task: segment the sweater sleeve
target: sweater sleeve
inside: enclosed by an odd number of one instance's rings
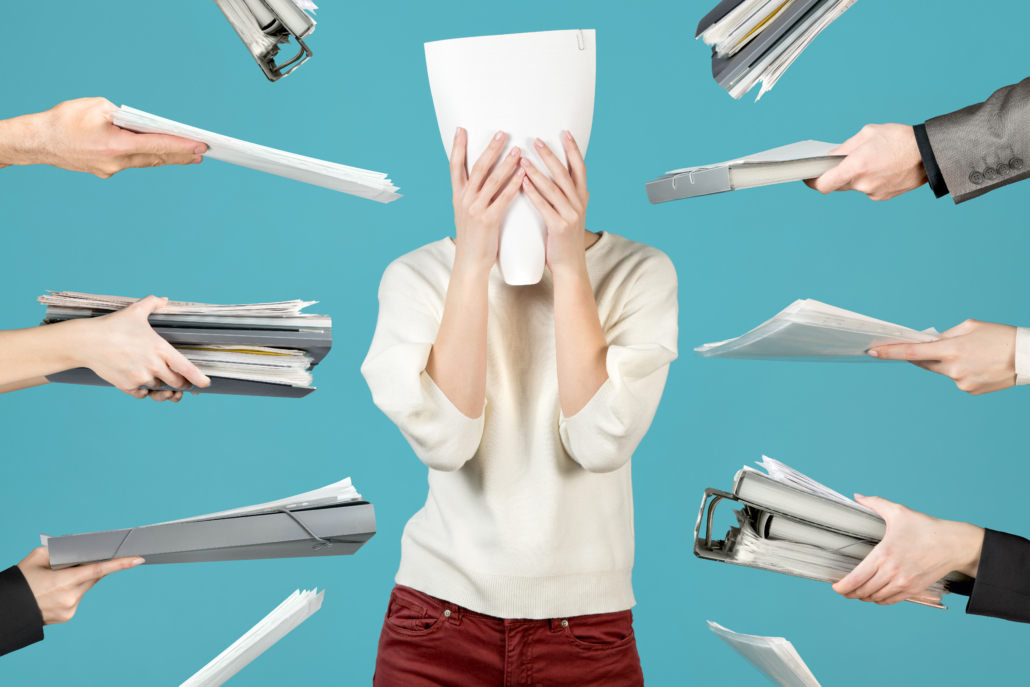
[[[15,565],[0,573],[0,656],[23,648],[44,639],[43,618],[33,593],[20,569]]]
[[[1015,358],[1016,385],[1030,385],[1030,328],[1025,328],[1021,327],[1017,328]]]
[[[974,581],[971,596],[966,608],[966,614],[984,615],[1019,622],[1030,623],[1030,541],[1017,536],[986,529],[977,576]]]
[[[608,379],[584,408],[571,417],[559,416],[559,431],[562,442],[569,455],[587,471],[601,473],[617,470],[626,464],[650,427],[663,392],[670,364],[677,356],[678,323],[677,280],[675,269],[667,256],[655,250],[657,256],[642,263],[627,285],[628,296],[614,320],[603,324],[609,346],[606,359]]]
[[[477,452],[483,432],[485,412],[475,419],[468,418],[449,401],[425,370],[429,355],[442,319],[444,295],[416,265],[400,259],[391,264],[385,272],[379,288],[379,316],[371,347],[361,369],[377,407],[396,424],[417,455],[429,468],[442,471],[456,471]]]

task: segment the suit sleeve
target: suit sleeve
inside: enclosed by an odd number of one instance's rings
[[[42,615],[35,598],[20,569],[15,565],[0,573],[0,656],[23,648],[44,639]]]
[[[956,204],[977,197],[995,189],[1030,177],[1030,77],[1016,84],[999,89],[984,102],[926,121],[925,129],[935,162],[939,167],[943,182],[938,188],[945,187]]]
[[[986,529],[978,571],[965,613],[994,617],[1017,622],[1030,623],[1030,541],[1018,536]]]
[[[618,319],[606,328],[605,336],[609,346],[606,359],[608,379],[584,408],[571,417],[559,416],[559,435],[568,454],[588,472],[603,473],[617,470],[626,464],[650,427],[662,395],[671,362],[677,357],[678,322],[677,277],[671,261],[662,253],[641,268]]]

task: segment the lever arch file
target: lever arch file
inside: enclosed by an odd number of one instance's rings
[[[274,82],[288,75],[312,56],[312,52],[304,41],[314,30],[316,22],[291,0],[215,0],[217,5],[252,55],[269,81]],[[292,59],[276,64],[276,58],[282,45],[289,43],[291,37],[296,41],[299,51]]]
[[[374,506],[362,499],[347,479],[315,491],[268,503],[181,520],[133,528],[54,537],[42,536],[42,541],[49,551],[51,566],[55,570],[128,556],[142,556],[147,564],[162,564],[351,555],[376,533]]]

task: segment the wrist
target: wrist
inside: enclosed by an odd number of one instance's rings
[[[30,165],[39,163],[38,156],[42,128],[39,119],[46,113],[37,113],[0,121],[0,165],[4,166],[17,165]]]
[[[488,283],[490,274],[493,264],[483,260],[475,260],[466,256],[459,250],[456,255],[451,274],[451,282],[458,280],[462,285],[470,287],[484,286]]]
[[[554,285],[556,291],[584,285],[585,284],[590,289],[589,274],[586,266],[585,255],[581,254],[580,259],[571,261],[567,263],[560,262],[549,264],[549,268],[551,272]]]
[[[967,523],[952,523],[955,527],[954,537],[956,557],[956,566],[954,570],[975,578],[978,570],[984,537],[984,529]]]
[[[55,362],[59,364],[62,370],[83,367],[90,367],[88,352],[91,348],[90,339],[96,326],[96,319],[80,319],[62,322],[46,326],[57,330],[51,349],[51,354]]]

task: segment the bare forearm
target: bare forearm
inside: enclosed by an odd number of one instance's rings
[[[565,416],[570,417],[579,412],[593,397],[608,378],[606,360],[608,347],[601,324],[585,263],[580,270],[554,273],[554,310],[557,368],[560,403]]]
[[[15,390],[7,387],[46,376],[64,370],[79,366],[77,340],[84,323],[68,322],[29,329],[0,331],[0,389]],[[30,385],[21,385],[16,388],[25,388]]]
[[[37,114],[30,114],[6,120],[0,120],[0,168],[15,165],[27,165],[36,163],[36,148],[38,148],[38,120],[41,115]]]
[[[450,280],[441,325],[428,360],[426,371],[447,398],[468,418],[478,418],[483,412],[486,392],[486,344],[488,313],[488,271],[463,269],[456,261]]]

